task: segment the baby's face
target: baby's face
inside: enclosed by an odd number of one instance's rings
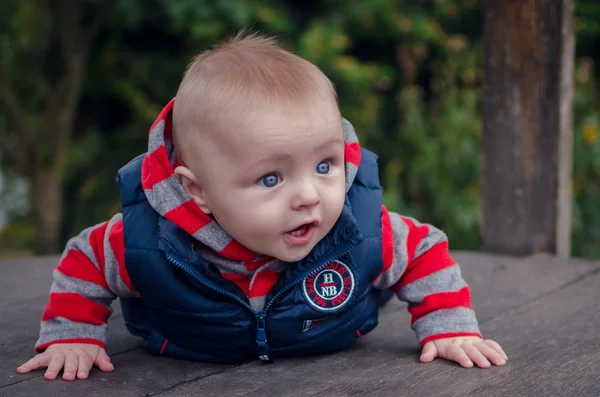
[[[344,145],[340,114],[335,110],[312,106],[313,110],[302,111],[278,105],[276,109],[271,109],[245,116],[246,123],[239,123],[230,130],[207,139],[206,145],[202,151],[202,169],[191,169],[196,175],[200,175],[202,195],[207,207],[224,230],[242,244],[254,252],[291,262],[303,259],[331,229],[341,213],[345,196]]]

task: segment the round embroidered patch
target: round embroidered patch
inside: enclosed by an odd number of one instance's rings
[[[349,302],[355,288],[355,283],[354,276],[348,266],[338,260],[332,262],[318,272],[304,279],[303,286],[304,294],[311,306],[320,311],[333,311],[339,309]]]

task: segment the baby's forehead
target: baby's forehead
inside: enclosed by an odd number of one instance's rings
[[[221,141],[228,143],[267,145],[285,144],[308,145],[316,144],[324,139],[329,140],[335,138],[343,139],[340,113],[329,111],[316,112],[309,109],[303,110],[298,108],[291,111],[278,108],[274,108],[270,111],[257,111],[246,114],[237,126],[232,125],[220,134]]]

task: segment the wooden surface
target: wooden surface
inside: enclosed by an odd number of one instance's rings
[[[109,353],[117,369],[112,373],[103,373],[95,369],[86,381],[44,381],[41,370],[27,375],[16,374],[15,368],[33,354],[32,348],[37,336],[40,316],[47,298],[52,269],[57,258],[24,259],[0,262],[0,396],[12,397],[27,396],[159,396],[163,397],[208,395],[221,396],[438,396],[593,396],[600,397],[600,340],[597,336],[600,328],[600,262],[561,259],[543,254],[521,259],[462,252],[453,254],[462,266],[464,276],[471,286],[475,307],[485,336],[499,341],[509,356],[507,366],[488,369],[464,369],[455,364],[441,360],[428,364],[418,363],[419,351],[404,304],[395,300],[382,311],[380,326],[346,351],[332,355],[295,359],[278,360],[269,366],[255,361],[236,366],[209,365],[151,356],[140,349],[140,341],[125,331],[117,304],[109,325]]]
[[[484,56],[482,161],[481,170],[482,204],[482,219],[481,238],[485,251],[508,253],[519,255],[534,252],[550,252],[568,256],[570,249],[571,227],[571,184],[573,141],[573,79],[575,44],[574,0],[533,1],[511,0],[483,0],[482,4],[484,17]]]

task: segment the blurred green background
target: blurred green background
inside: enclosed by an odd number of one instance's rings
[[[264,0],[55,0],[3,0],[0,7],[4,22],[0,28],[0,93],[5,94],[5,103],[0,103],[0,137],[5,150],[1,160],[3,183],[0,205],[4,217],[0,240],[2,254],[59,252],[69,237],[119,211],[119,195],[114,179],[116,171],[132,157],[146,150],[147,130],[164,104],[174,96],[184,68],[192,55],[248,26],[277,36],[281,44],[319,65],[337,86],[343,115],[353,123],[364,146],[379,153],[387,207],[436,225],[448,233],[452,249],[478,249],[480,139],[482,131],[481,108],[482,56],[482,15],[477,0],[268,1]],[[598,137],[600,102],[596,83],[600,70],[600,2],[576,0],[576,88],[574,108],[573,255],[600,258],[600,143]]]

